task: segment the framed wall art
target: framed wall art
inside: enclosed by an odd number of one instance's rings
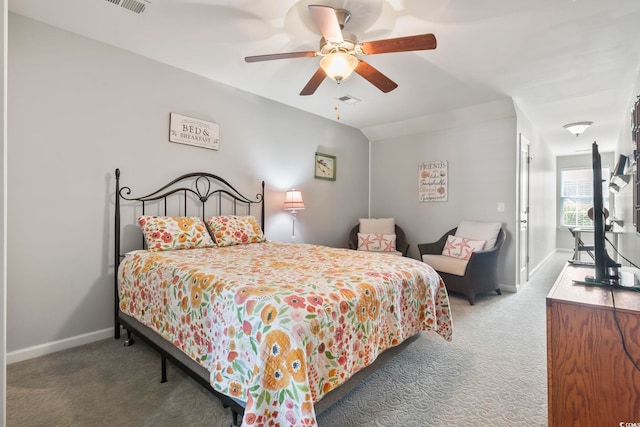
[[[315,178],[336,181],[336,156],[315,152]]]
[[[418,189],[419,202],[426,202],[447,201],[448,197],[448,161],[436,161],[421,163],[419,164]]]

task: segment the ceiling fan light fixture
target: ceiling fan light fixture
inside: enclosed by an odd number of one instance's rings
[[[571,133],[578,137],[588,128],[594,123],[591,121],[581,121],[583,122],[579,122],[567,124],[563,126],[566,129]]]
[[[320,66],[327,76],[339,83],[343,80],[349,77],[358,65],[358,59],[353,55],[341,51],[337,51],[326,55],[320,60]]]

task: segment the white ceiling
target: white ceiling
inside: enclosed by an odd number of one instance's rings
[[[145,0],[146,10],[138,14],[104,0],[9,0],[9,10],[93,39],[122,48],[288,105],[334,120],[336,99],[347,94],[362,101],[351,105],[339,103],[340,121],[366,132],[368,128],[511,97],[558,155],[573,154],[578,150],[586,150],[595,139],[603,151],[612,150],[622,128],[630,123],[628,107],[640,69],[640,0],[315,0]],[[243,61],[245,56],[318,49],[320,37],[307,9],[308,4],[322,4],[349,10],[353,16],[344,29],[367,41],[434,32],[438,41],[437,50],[374,55],[363,58],[398,84],[398,88],[386,95],[355,73],[340,85],[327,78],[312,97],[297,95],[318,68],[319,58],[297,58],[248,64]],[[566,123],[589,120],[595,124],[577,139],[561,127]]]

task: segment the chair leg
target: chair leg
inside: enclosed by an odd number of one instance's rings
[[[470,304],[471,305],[475,305],[475,296],[472,294],[466,294],[467,298]]]

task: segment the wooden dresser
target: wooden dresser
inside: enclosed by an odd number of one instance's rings
[[[636,370],[624,352],[621,337],[614,320],[610,289],[573,284],[573,280],[583,280],[586,275],[593,275],[593,268],[572,266],[567,264],[547,296],[547,332],[548,406],[549,426],[614,427],[629,425],[640,425],[640,371]],[[628,349],[640,367],[640,293],[627,290],[616,290],[614,294],[618,319],[625,338]]]

